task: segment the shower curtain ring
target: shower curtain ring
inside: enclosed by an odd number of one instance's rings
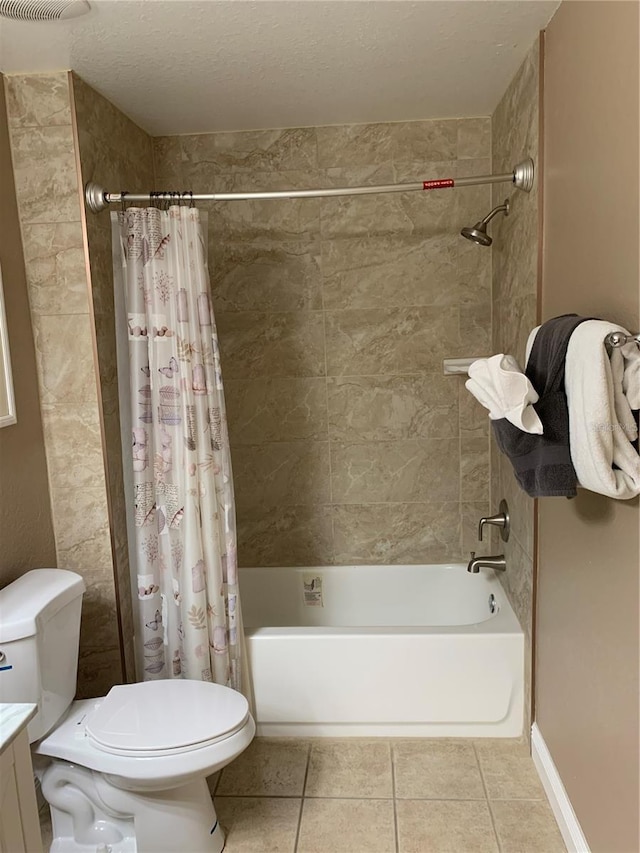
[[[121,191],[120,195],[121,207],[121,211],[123,214],[125,213],[127,208],[127,204],[126,200],[127,192],[125,191]]]

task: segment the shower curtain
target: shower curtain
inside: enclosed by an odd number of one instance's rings
[[[145,680],[164,678],[192,678],[242,689],[241,649],[242,635],[238,593],[234,497],[218,343],[209,290],[206,243],[206,216],[195,208],[175,205],[167,209],[133,208],[112,215],[121,415],[129,422],[128,451],[125,455],[125,484],[128,488],[128,525],[137,610],[136,635],[139,676]]]

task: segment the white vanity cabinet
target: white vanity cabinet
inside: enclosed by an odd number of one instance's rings
[[[27,731],[27,725],[36,712],[38,706],[31,704],[0,704],[0,853],[42,853],[42,845],[29,742]]]

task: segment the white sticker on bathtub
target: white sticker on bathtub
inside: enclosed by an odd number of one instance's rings
[[[310,606],[323,607],[323,580],[321,576],[303,575],[303,601],[305,606]]]

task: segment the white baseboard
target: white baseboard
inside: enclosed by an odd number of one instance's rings
[[[544,789],[566,846],[569,853],[590,853],[588,845],[559,774],[537,724],[535,722],[532,726],[532,757]]]

